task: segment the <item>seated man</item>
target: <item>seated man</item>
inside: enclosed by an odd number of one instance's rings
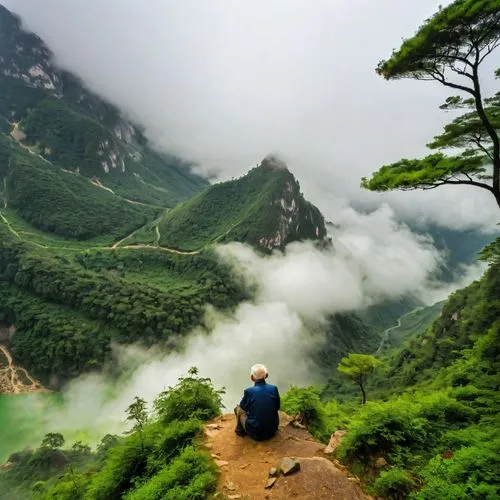
[[[255,440],[265,440],[271,438],[277,431],[279,424],[280,397],[277,386],[265,383],[268,376],[267,368],[261,364],[257,364],[251,367],[251,379],[254,383],[253,387],[245,389],[243,397],[239,405],[235,407],[234,411],[236,415],[237,423],[235,431],[238,435],[243,436],[247,434]]]

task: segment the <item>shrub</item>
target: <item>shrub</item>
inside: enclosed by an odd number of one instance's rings
[[[180,453],[181,450],[192,443],[196,436],[200,434],[203,428],[202,422],[198,420],[190,420],[186,421],[174,421],[169,424],[159,442],[158,446],[158,450],[164,461],[166,462],[172,458],[176,454]]]
[[[408,497],[409,493],[415,488],[416,484],[406,470],[395,467],[390,470],[381,472],[380,477],[374,482],[375,491],[378,495],[388,500],[402,500]]]
[[[421,470],[420,474],[425,485],[421,490],[413,495],[414,499],[425,500],[438,498],[444,500],[491,500],[499,498],[500,488],[500,458],[498,454],[500,447],[500,439],[485,440],[478,446],[472,446],[462,447],[449,458],[445,459],[438,455],[431,459]]]
[[[283,411],[290,415],[299,417],[302,424],[306,426],[317,438],[329,438],[328,434],[326,413],[320,398],[320,390],[312,386],[307,388],[302,387],[292,386],[288,392],[282,398],[281,403],[281,407]]]
[[[383,456],[392,464],[401,465],[407,462],[415,449],[422,449],[426,444],[426,420],[418,416],[418,405],[410,402],[399,399],[383,403],[367,403],[353,419],[348,428],[348,432],[339,448],[339,457],[352,462],[357,461],[367,464],[373,456]]]
[[[150,429],[143,433],[137,432],[127,437],[119,444],[109,450],[105,463],[101,470],[94,475],[86,494],[85,498],[89,500],[107,500],[111,498],[118,498],[131,487],[136,479],[141,477],[145,472],[147,468],[148,458],[153,450],[154,437]]]
[[[215,490],[217,480],[216,467],[212,462],[207,454],[190,447],[184,450],[179,457],[173,460],[170,465],[166,467],[148,481],[126,495],[126,500],[205,500],[209,494]]]
[[[179,378],[178,382],[174,387],[170,387],[155,400],[154,405],[157,414],[160,419],[165,425],[175,420],[186,420],[193,419],[208,420],[220,414],[220,409],[222,405],[221,397],[225,390],[215,390],[209,378],[197,377],[198,372],[196,367],[192,367],[188,372],[188,376]]]

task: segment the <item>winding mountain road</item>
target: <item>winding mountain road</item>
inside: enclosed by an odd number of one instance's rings
[[[120,248],[135,249],[144,249],[146,248],[156,250],[183,255],[194,255],[199,254],[201,250],[191,251],[184,251],[172,248],[157,245],[139,244],[135,244],[118,246],[123,242],[134,235],[140,228],[119,241],[110,246],[80,247],[68,247],[57,245],[45,245],[21,236],[21,234],[13,228],[11,224],[2,212],[0,210],[0,221],[6,225],[8,229],[17,239],[37,246],[41,248],[50,249],[59,249],[76,251],[95,250],[115,250]],[[159,230],[158,232],[158,238],[159,236]]]
[[[407,312],[399,317],[397,321],[397,324],[387,329],[383,332],[381,341],[377,350],[374,355],[378,355],[381,351],[387,341],[388,341],[389,337],[389,333],[393,330],[400,328],[402,325],[402,320],[407,316],[423,308],[421,307],[423,306],[419,306]]]

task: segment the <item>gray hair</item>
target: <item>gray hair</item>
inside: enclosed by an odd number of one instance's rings
[[[254,364],[251,368],[250,372],[252,376],[255,380],[261,380],[265,379],[268,374],[268,371],[265,365],[261,364]]]

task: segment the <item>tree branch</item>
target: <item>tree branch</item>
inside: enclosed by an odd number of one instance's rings
[[[486,147],[482,144],[480,138],[478,137],[471,136],[471,139],[474,144],[486,154],[491,161],[493,161],[493,157]]]
[[[490,185],[472,180],[472,179],[468,174],[464,173],[468,178],[470,180],[451,180],[447,178],[441,178],[437,180],[440,182],[430,183],[422,183],[418,186],[413,186],[406,188],[401,188],[404,190],[414,190],[419,189],[426,190],[430,190],[434,189],[443,185],[470,185],[484,189],[488,190],[490,192],[494,193],[493,189]]]
[[[427,70],[427,72],[431,78],[437,81],[446,86],[466,92],[476,97],[476,91],[472,88],[450,82],[446,79],[444,73],[439,70],[439,69],[435,67],[431,70]]]

